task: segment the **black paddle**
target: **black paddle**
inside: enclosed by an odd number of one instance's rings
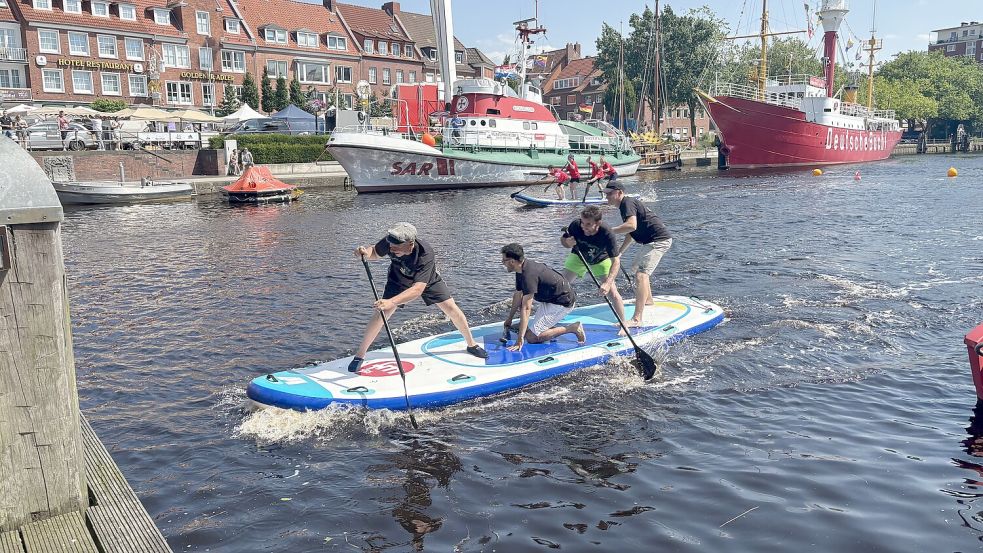
[[[418,429],[419,427],[413,413],[407,390],[405,373],[403,369],[395,341],[386,316],[381,308],[379,312],[382,318],[396,362],[397,367],[403,383],[404,393],[407,409],[411,423],[414,429]],[[380,299],[374,283],[369,265],[363,253],[361,259],[364,267],[374,296],[376,301]]]
[[[650,380],[654,375],[657,370],[657,365],[655,360],[635,342],[624,322],[618,314],[610,300],[605,293],[603,296],[607,304],[614,314],[620,326],[635,349],[636,357],[641,366],[642,377],[646,380]],[[583,263],[596,286],[600,289],[601,285],[597,279],[583,255],[576,246],[573,249]]]

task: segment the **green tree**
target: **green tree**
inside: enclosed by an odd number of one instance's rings
[[[260,109],[260,104],[259,91],[254,78],[248,71],[244,76],[242,83],[241,102],[248,105],[254,109]]]
[[[287,107],[290,103],[290,99],[287,82],[285,77],[281,76],[277,78],[275,91],[274,95],[275,99],[273,103],[273,111],[279,111]]]
[[[232,84],[227,84],[224,88],[222,101],[219,107],[216,111],[216,116],[223,117],[231,114],[238,110],[241,104]]]
[[[301,84],[296,77],[290,81],[289,88],[289,103],[293,104],[302,109],[307,111],[307,105],[308,101],[303,91]]]
[[[261,81],[261,101],[262,111],[268,114],[274,111],[273,105],[275,100],[273,88],[269,76],[268,69],[264,68]]]
[[[638,96],[637,91],[639,87],[638,83],[626,80],[624,88],[624,93],[625,113],[626,119],[631,119],[635,118],[638,102]],[[619,117],[618,110],[618,99],[617,80],[609,82],[608,87],[605,92],[604,103],[607,112],[612,119],[616,119]]]
[[[90,107],[95,111],[104,112],[115,112],[126,108],[127,106],[126,102],[122,100],[115,100],[103,98],[98,98],[92,102]]]
[[[380,98],[373,92],[369,98],[369,113],[370,117],[387,117],[392,116],[391,104],[384,98]]]

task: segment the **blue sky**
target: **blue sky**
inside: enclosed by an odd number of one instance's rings
[[[963,21],[983,21],[983,0],[876,0],[878,36],[884,40],[884,48],[877,58],[883,61],[899,51],[927,50],[931,30],[958,25]],[[602,21],[616,27],[623,21],[626,26],[631,13],[641,11],[645,5],[654,5],[654,1],[625,0],[539,0],[540,23],[549,29],[544,40],[541,34],[536,46],[550,49],[561,47],[568,42],[580,42],[584,56],[595,53],[594,41],[600,32]],[[458,0],[453,3],[455,34],[468,46],[478,47],[499,64],[504,54],[514,50],[514,33],[511,23],[535,15],[535,0]],[[668,0],[660,3],[669,5],[678,13],[706,5],[731,25],[732,31],[736,30],[740,21],[740,34],[756,33],[760,25],[761,0]],[[769,0],[771,28],[776,31],[805,28],[804,0]],[[851,30],[860,38],[869,38],[874,0],[851,0],[847,21]],[[401,9],[419,13],[430,13],[430,0],[401,0]],[[344,0],[350,3],[379,8],[385,1]],[[821,37],[818,31],[811,42],[817,46]],[[819,0],[808,0],[814,9]]]

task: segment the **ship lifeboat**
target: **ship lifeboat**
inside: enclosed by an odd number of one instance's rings
[[[268,168],[263,166],[249,166],[235,183],[222,187],[222,193],[230,203],[256,203],[287,202],[297,199],[302,193],[296,186],[287,184],[273,177]]]
[[[983,402],[983,323],[975,328],[966,335],[964,340],[968,350],[969,357],[973,380],[979,402]]]

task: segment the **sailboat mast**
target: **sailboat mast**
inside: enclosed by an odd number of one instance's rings
[[[661,39],[660,35],[661,29],[659,0],[655,0],[655,49],[654,72],[654,103],[653,108],[654,128],[657,136],[660,131],[660,92],[661,70]]]
[[[876,15],[876,0],[873,5],[874,13],[872,17],[872,21],[871,38],[868,44],[869,57],[868,62],[868,80],[867,84],[868,92],[867,106],[869,110],[873,111],[873,74],[875,59],[875,52],[882,49],[882,41],[877,41],[875,35],[876,29],[874,23]]]
[[[624,71],[624,37],[619,35],[619,82],[617,94],[618,94],[618,106],[619,128],[624,132],[625,124],[624,118],[625,114],[625,106],[624,83],[625,78]]]
[[[767,0],[762,0],[761,35],[760,33],[761,45],[761,61],[759,67],[758,81],[761,97],[764,98],[767,80],[768,46],[767,40],[768,32],[768,23]]]

